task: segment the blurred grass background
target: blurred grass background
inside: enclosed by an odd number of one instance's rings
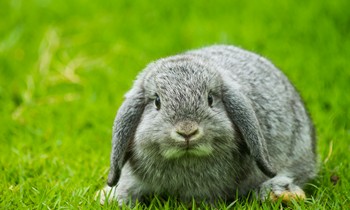
[[[111,132],[111,128],[116,111],[137,73],[150,61],[187,50],[213,44],[233,44],[258,53],[268,58],[286,73],[301,93],[315,122],[318,133],[318,149],[321,170],[317,179],[307,187],[309,200],[302,204],[292,204],[299,208],[350,208],[349,180],[350,123],[350,71],[349,67],[350,49],[350,1],[345,0],[329,1],[273,1],[267,0],[237,1],[162,0],[146,1],[137,0],[99,1],[76,0],[68,1],[38,0],[9,0],[0,2],[0,178],[0,209],[18,209],[101,208],[93,199],[94,192],[103,186],[108,173]],[[237,203],[233,206],[248,208],[261,207],[259,203]],[[263,204],[263,208],[280,208],[278,206]]]

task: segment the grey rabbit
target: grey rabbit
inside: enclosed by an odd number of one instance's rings
[[[316,144],[314,127],[300,96],[284,74],[266,59],[256,54],[233,46],[215,45],[158,60],[148,65],[138,76],[131,90],[127,93],[114,121],[110,170],[106,187],[97,193],[101,203],[115,201],[132,205],[137,200],[141,200],[144,196],[155,195],[173,196],[184,202],[195,200],[213,203],[219,200],[232,200],[252,192],[261,200],[270,199],[275,200],[282,197],[283,201],[294,199],[305,199],[305,194],[302,188],[305,183],[316,176],[317,171]]]

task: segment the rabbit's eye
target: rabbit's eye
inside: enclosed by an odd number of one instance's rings
[[[210,93],[208,96],[208,104],[211,108],[212,107],[213,101],[213,97]]]
[[[154,95],[156,96],[155,101],[155,105],[157,110],[159,110],[161,106],[160,96],[159,98],[158,94]]]

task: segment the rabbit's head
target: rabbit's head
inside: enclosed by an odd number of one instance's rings
[[[159,152],[164,158],[179,158],[183,156],[202,156],[211,155],[215,149],[230,152],[237,146],[234,143],[235,130],[226,114],[224,105],[221,99],[221,78],[217,71],[213,71],[205,65],[198,62],[185,60],[164,60],[156,63],[150,66],[151,71],[147,74],[143,80],[144,93],[146,102],[141,121],[138,126],[134,140],[134,144],[137,151],[148,153],[155,153]]]
[[[121,168],[129,156],[131,150],[136,155],[145,157],[150,156],[156,156],[166,159],[200,157],[214,155],[218,153],[231,153],[238,150],[239,146],[243,145],[248,148],[250,154],[255,158],[258,165],[266,175],[273,176],[274,172],[269,163],[265,143],[253,110],[246,98],[239,92],[238,88],[227,83],[224,75],[217,70],[218,66],[211,66],[185,55],[162,59],[149,65],[139,76],[130,92],[126,95],[126,99],[119,110],[115,121],[113,135],[113,145],[111,159],[111,168],[108,183],[111,187],[116,184],[119,178]]]

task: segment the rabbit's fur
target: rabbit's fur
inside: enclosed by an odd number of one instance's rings
[[[312,122],[299,95],[283,73],[267,60],[253,53],[231,46],[212,46],[155,61],[152,63],[139,75],[132,88],[127,94],[124,102],[118,112],[114,123],[110,172],[107,186],[99,193],[102,204],[106,199],[117,200],[120,204],[134,201],[148,195],[171,195],[185,202],[193,199],[214,202],[218,200],[233,200],[238,192],[239,197],[253,191],[263,199],[288,195],[304,197],[304,193],[301,188],[305,182],[316,175],[315,135]]]

